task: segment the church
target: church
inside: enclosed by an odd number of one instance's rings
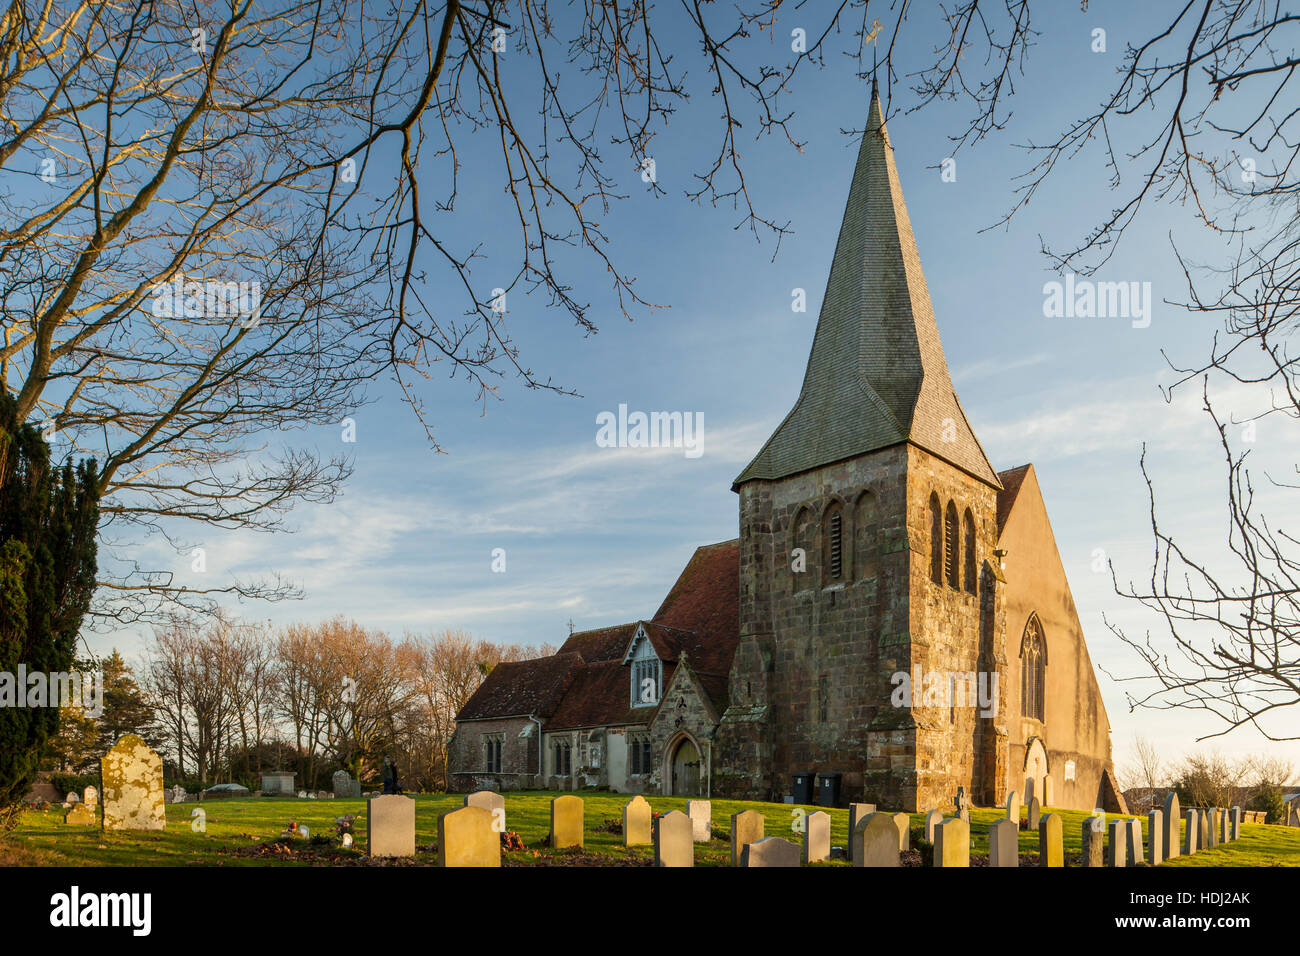
[[[878,98],[873,96],[801,391],[791,410],[731,486],[739,498],[739,538],[698,548],[653,617],[571,635],[552,657],[497,665],[461,710],[447,757],[453,790],[598,787],[621,792],[781,801],[814,779],[819,802],[843,806],[857,800],[912,812],[948,807],[961,787],[976,805],[1001,805],[1012,790],[1058,808],[1123,810],[1112,766],[1109,722],[1034,468],[1028,464],[997,472],[991,465],[954,391]]]

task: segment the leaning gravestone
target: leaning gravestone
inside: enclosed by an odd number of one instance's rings
[[[438,854],[439,864],[444,867],[499,867],[501,863],[501,841],[498,831],[494,827],[493,814],[486,808],[471,805],[439,815],[438,824]]]
[[[367,828],[368,856],[373,857],[405,857],[415,855],[415,800],[397,793],[370,797],[367,803]]]
[[[652,844],[653,840],[652,823],[652,811],[649,803],[641,795],[636,795],[622,808],[624,847]]]
[[[1239,805],[1232,808],[1232,814],[1230,824],[1230,839],[1234,841],[1240,838],[1240,830],[1242,819],[1242,811]]]
[[[1061,817],[1054,813],[1043,814],[1039,821],[1039,866],[1044,867],[1064,867],[1063,842],[1063,828]]]
[[[491,816],[495,833],[504,833],[506,829],[505,800],[501,794],[488,790],[483,790],[467,794],[464,801],[464,806],[478,807],[487,810]]]
[[[568,847],[583,847],[585,838],[584,819],[584,804],[582,798],[569,794],[553,798],[551,805],[551,818],[550,845],[553,850]]]
[[[1021,805],[1020,798],[1017,792],[1013,790],[1008,795],[1006,807],[1006,818],[1013,821],[1018,829],[1020,824],[1020,813]]]
[[[910,847],[910,815],[901,812],[891,816],[898,830],[899,836],[899,848],[900,852],[907,852]]]
[[[694,867],[694,826],[691,818],[680,811],[672,811],[661,816],[655,821],[654,832],[654,854],[656,867]]]
[[[70,825],[94,825],[98,822],[96,814],[92,806],[78,802],[64,816],[64,823]]]
[[[1163,812],[1157,808],[1148,812],[1148,839],[1150,863],[1153,867],[1160,865],[1164,862],[1164,833]]]
[[[1032,831],[1037,831],[1041,815],[1041,806],[1037,796],[1031,798],[1028,805],[1027,818],[1027,828]]]
[[[1185,814],[1184,841],[1182,851],[1184,855],[1193,855],[1200,849],[1200,832],[1199,815],[1197,809],[1188,809]]]
[[[932,844],[936,841],[935,832],[938,826],[942,823],[944,818],[942,812],[937,809],[931,809],[926,815],[924,824],[926,841]]]
[[[815,811],[808,814],[804,820],[804,828],[802,844],[802,863],[820,862],[830,858],[830,837],[831,815],[823,811]]]
[[[1210,815],[1208,810],[1201,810],[1198,815],[1199,825],[1198,851],[1206,849],[1210,844],[1209,840],[1210,830]]]
[[[126,734],[101,758],[101,774],[103,786],[103,829],[108,830],[163,830],[166,824],[163,790],[162,759],[137,734]]]
[[[800,846],[796,844],[778,837],[770,837],[745,845],[742,857],[742,867],[799,867],[802,853]]]
[[[853,851],[854,866],[863,867],[900,867],[897,833],[897,827],[892,817],[883,813],[873,813],[858,823],[856,828],[850,836],[850,840]]]
[[[876,810],[875,804],[861,803],[850,803],[849,810],[850,811],[848,829],[850,836],[855,832],[859,823]],[[850,837],[850,863],[856,862],[852,855],[855,851],[856,843]]]
[[[1008,818],[998,820],[991,825],[989,831],[989,867],[1019,867],[1018,840],[1018,821]]]
[[[1104,864],[1104,818],[1094,815],[1084,820],[1082,824],[1081,839],[1083,866],[1091,868],[1101,868]]]
[[[1176,794],[1172,792],[1166,795],[1162,817],[1164,830],[1162,843],[1164,853],[1167,859],[1173,859],[1179,855],[1181,810]]]
[[[1144,862],[1143,842],[1141,822],[1137,817],[1125,821],[1125,838],[1126,866],[1135,867]]]
[[[936,841],[934,850],[933,865],[937,867],[951,868],[958,867],[969,867],[970,833],[968,824],[958,816],[944,820],[936,829]]]
[[[98,791],[95,786],[91,785],[84,788],[83,795],[83,801],[87,806],[98,806]]]
[[[1126,864],[1126,854],[1127,824],[1125,820],[1116,819],[1109,822],[1106,866],[1113,868],[1124,868]]]
[[[747,810],[731,815],[731,863],[733,867],[741,865],[744,849],[747,844],[755,842],[764,838],[765,819],[762,813],[752,810]]]
[[[1231,812],[1227,809],[1222,809],[1218,811],[1219,817],[1219,828],[1220,832],[1219,841],[1221,844],[1230,842],[1231,838],[1230,831],[1230,820]]]
[[[692,823],[693,838],[695,842],[708,842],[711,837],[711,802],[707,800],[688,800],[686,806],[686,812]]]

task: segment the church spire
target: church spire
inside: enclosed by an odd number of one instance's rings
[[[732,487],[753,479],[776,479],[908,441],[997,488],[1001,486],[958,401],[946,362],[878,98],[874,91],[801,392],[795,406]]]

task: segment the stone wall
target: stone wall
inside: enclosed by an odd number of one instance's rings
[[[528,788],[534,785],[537,768],[537,725],[525,717],[486,720],[464,721],[459,724],[448,746],[449,777],[451,789],[457,792],[490,789],[498,792]],[[502,736],[502,757],[500,774],[487,772],[485,738],[495,734]],[[533,729],[530,735],[521,739],[519,735],[531,725]]]

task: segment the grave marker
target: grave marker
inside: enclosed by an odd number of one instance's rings
[[[796,844],[778,837],[769,837],[746,845],[743,852],[741,866],[746,867],[799,867],[802,853],[800,846]]]
[[[567,794],[552,799],[550,819],[551,823],[550,836],[550,845],[554,850],[573,846],[581,849],[584,845],[584,802],[579,796]]]
[[[103,787],[103,829],[108,830],[163,830],[166,824],[163,790],[162,759],[137,734],[126,734],[101,758],[101,772]]]
[[[1019,821],[1008,818],[994,821],[989,830],[989,867],[1019,867],[1018,838]]]
[[[958,867],[969,867],[970,836],[969,825],[959,817],[945,819],[936,829],[936,840],[934,852],[934,866],[947,868]]]
[[[499,867],[501,863],[501,842],[499,833],[494,827],[494,819],[491,811],[483,806],[469,805],[441,814],[438,819],[438,854],[439,864],[444,867]]]
[[[1064,867],[1063,842],[1063,827],[1061,817],[1054,813],[1046,813],[1039,819],[1039,846],[1040,866],[1047,867]]]
[[[831,817],[829,813],[822,811],[814,811],[805,817],[802,845],[802,863],[820,862],[830,858],[830,837]]]
[[[900,867],[896,824],[892,818],[882,813],[872,813],[860,821],[850,836],[850,842],[853,849],[853,865],[860,867]]]
[[[694,826],[692,818],[680,811],[672,811],[657,818],[654,827],[654,854],[656,867],[694,867]]]
[[[752,810],[747,810],[731,815],[731,866],[741,866],[744,849],[746,845],[764,838],[765,820],[762,813]]]
[[[693,838],[695,842],[708,842],[711,838],[711,802],[707,800],[688,800],[686,806],[686,812],[692,823]]]
[[[653,844],[652,819],[651,805],[641,796],[637,794],[623,807],[623,829],[624,847]]]
[[[415,856],[415,800],[402,795],[388,794],[370,798],[367,803],[367,854],[371,857],[398,857]]]

